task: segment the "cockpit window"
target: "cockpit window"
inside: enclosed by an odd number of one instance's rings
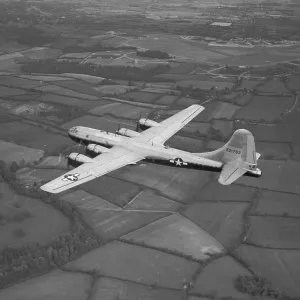
[[[71,133],[77,133],[78,131],[77,127],[73,127],[68,131]]]

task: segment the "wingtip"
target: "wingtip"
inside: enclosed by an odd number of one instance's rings
[[[42,186],[41,185],[40,189],[46,192],[51,193],[57,193],[47,184],[46,184]]]

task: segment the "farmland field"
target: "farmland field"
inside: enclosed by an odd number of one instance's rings
[[[165,144],[171,147],[182,150],[190,152],[193,152],[197,153],[201,152],[204,148],[204,141],[199,139],[195,139],[186,137],[178,136],[180,135],[175,135],[166,142]]]
[[[55,86],[62,88],[65,88],[71,91],[77,92],[81,94],[94,96],[99,98],[99,97],[103,95],[97,90],[95,88],[92,84],[85,82],[81,80],[67,80],[63,81],[59,81],[55,83]],[[87,98],[87,100],[95,100],[93,99]],[[81,96],[78,98],[82,98]]]
[[[200,172],[196,170],[180,169],[173,167],[160,166],[160,165],[147,163],[144,167],[140,165],[133,168],[127,168],[117,177],[137,184],[141,184],[147,187],[152,188],[162,193],[164,196],[173,198],[183,203],[188,203],[196,198],[201,188],[209,179],[206,172]]]
[[[141,115],[145,116],[151,112],[151,109],[132,105],[123,103],[113,102],[113,103],[94,108],[88,112],[94,115],[103,116],[107,114],[114,115],[112,116],[132,119],[138,119]]]
[[[18,77],[25,78],[38,81],[43,81],[48,82],[57,81],[74,80],[73,78],[67,78],[60,75],[21,75]]]
[[[294,75],[292,76],[291,76],[287,82],[287,86],[292,90],[299,91],[300,89],[300,76],[298,75]]]
[[[135,198],[126,205],[125,209],[128,210],[139,210],[160,211],[176,211],[181,207],[184,205],[167,198],[160,195],[149,189],[144,189],[146,190],[141,191]]]
[[[178,96],[168,95],[164,95],[156,101],[155,104],[166,105],[172,105],[178,98]]]
[[[92,276],[85,274],[65,272],[60,270],[55,270],[47,274],[42,275],[24,282],[17,284],[13,286],[0,291],[0,299],[11,300],[21,299],[26,300],[49,299],[79,300],[86,299],[90,286],[92,282]]]
[[[82,189],[90,193],[101,197],[110,202],[122,207],[131,201],[141,191],[141,187],[135,184],[127,182],[114,178],[106,176],[103,176],[96,179],[81,185]]]
[[[212,255],[222,253],[225,249],[205,231],[189,220],[181,216],[173,214],[173,215],[159,219],[159,220],[148,225],[142,228],[132,232],[122,237],[122,240],[124,240],[135,243],[140,243],[148,245],[155,248],[162,248],[180,253],[190,256],[198,260],[203,260],[207,259]]]
[[[243,94],[245,95],[238,96],[233,102],[233,104],[240,105],[240,106],[244,106],[248,104],[253,98],[252,94]]]
[[[253,214],[262,215],[262,216],[266,215],[287,216],[296,217],[300,217],[300,205],[299,196],[294,194],[284,193],[269,191],[263,191],[261,195],[259,196],[257,205],[252,211]]]
[[[80,258],[65,265],[66,268],[72,270],[91,271],[94,269],[104,275],[112,277],[149,285],[154,284],[161,287],[170,288],[181,288],[183,284],[186,280],[190,280],[192,276],[199,267],[199,264],[170,254],[163,253],[158,251],[124,243],[118,241],[114,241],[105,245],[82,256]]]
[[[44,158],[36,165],[36,167],[43,168],[50,168],[67,169],[68,167],[68,160],[65,158],[67,157],[59,156],[48,156]]]
[[[213,123],[212,128],[220,132],[221,135],[223,139],[229,139],[233,133],[233,123],[232,121],[222,120],[213,120]]]
[[[256,90],[260,93],[274,93],[278,94],[285,93],[290,93],[290,92],[286,87],[283,81],[278,80],[280,79],[276,79],[274,80],[268,81],[257,87]]]
[[[267,278],[275,289],[277,288],[289,296],[299,298],[300,296],[300,289],[299,291],[300,279],[299,275],[300,273],[300,250],[288,250],[266,249],[242,244],[235,252],[236,256],[250,266],[255,272],[257,274]]]
[[[199,100],[191,98],[189,98],[183,97],[185,98],[181,98],[176,101],[176,106],[182,106],[184,107],[179,109],[182,109],[194,104],[199,104],[200,102]]]
[[[155,289],[155,288],[124,281],[110,278],[100,277],[96,282],[94,288],[93,286],[94,291],[91,300],[97,300],[102,299],[109,300],[113,300],[117,299],[122,300],[133,300],[137,299],[158,300],[182,300],[182,292],[180,291],[161,289]]]
[[[1,160],[4,160],[7,165],[11,164],[14,161],[18,163],[22,161],[26,162],[24,163],[34,162],[38,160],[43,157],[45,151],[41,150],[35,149],[22,146],[12,143],[0,140],[0,154]]]
[[[39,86],[43,84],[39,81],[33,80],[28,79],[15,76],[6,76],[2,75],[0,78],[1,85],[4,85],[10,87],[18,88],[31,89],[31,88]]]
[[[292,107],[294,103],[294,99],[291,97],[270,97],[258,96],[253,98],[253,99],[250,103],[239,110],[235,117],[237,119],[259,120],[263,120],[268,122],[272,122],[278,119],[284,112]],[[268,107],[268,110],[263,108]]]
[[[156,100],[161,97],[161,94],[152,93],[133,91],[135,92],[130,92],[119,96],[121,99],[130,100],[138,102],[148,103],[152,103]]]
[[[64,124],[62,128],[69,129],[74,126],[83,126],[111,132],[115,132],[118,128],[120,126],[135,130],[136,126],[135,122],[126,120],[109,118],[92,116],[87,115],[73,120]]]
[[[243,77],[241,85],[237,88],[240,89],[244,89],[244,88],[248,89],[252,89],[254,88],[262,82],[260,81],[258,81],[248,80],[244,78]]]
[[[177,82],[177,84],[180,87],[188,87],[191,85],[195,88],[201,88],[199,89],[209,90],[214,87],[217,89],[222,90],[226,88],[226,87],[230,89],[235,85],[231,82],[213,81],[208,81],[190,80],[184,80]]]
[[[117,85],[101,85],[103,86],[96,87],[93,89],[99,92],[103,95],[113,95],[118,94],[116,95],[123,94],[132,90],[136,89],[136,87],[135,86]]]
[[[171,68],[168,72],[168,73],[177,74],[187,74],[193,71],[197,66],[195,63],[181,63],[175,66],[171,66]]]
[[[6,183],[0,181],[1,189],[1,200],[0,205],[1,209],[1,222],[0,231],[1,238],[0,243],[0,248],[3,248],[7,246],[20,246],[26,243],[38,243],[43,245],[49,243],[54,238],[69,231],[70,223],[68,219],[60,212],[50,206],[38,200],[16,194]]]
[[[191,294],[212,295],[212,294],[216,297],[232,297],[241,300],[246,299],[250,299],[248,295],[243,294],[236,290],[235,285],[235,280],[239,275],[248,276],[252,274],[239,263],[230,256],[224,256],[215,260],[208,265],[204,267],[191,290]]]
[[[248,243],[260,246],[273,248],[298,249],[300,248],[300,234],[299,236],[300,220],[297,218],[279,217],[267,216],[249,216],[250,227],[247,233],[247,241]]]
[[[248,206],[248,203],[228,203],[222,202],[218,203],[206,202],[201,203],[197,202],[192,204],[184,212],[183,210],[183,215],[190,219],[195,223],[205,230],[210,234],[227,249],[234,247],[239,242],[240,236],[243,231],[243,215]]]
[[[286,160],[290,158],[292,153],[291,152],[291,148],[289,144],[285,143],[274,143],[260,142],[256,142],[256,151],[262,154],[261,159],[273,159]]]
[[[60,74],[60,76],[64,76],[64,77],[66,81],[66,77],[70,79],[78,79],[86,82],[92,84],[99,84],[106,78],[102,77],[99,77],[85,74],[67,73],[62,73],[64,74]]]
[[[7,86],[0,86],[0,93],[1,97],[9,98],[10,96],[19,95],[23,95],[27,92],[23,90],[22,89],[6,87]],[[1,76],[0,78],[1,80]]]
[[[83,59],[90,55],[92,53],[90,52],[83,52],[79,53],[68,53],[61,56],[59,57],[62,58],[74,58]]]

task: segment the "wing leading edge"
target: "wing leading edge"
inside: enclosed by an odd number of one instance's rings
[[[181,129],[193,119],[201,112],[204,110],[204,107],[200,105],[194,104],[165,120],[160,123],[163,126],[157,127],[152,127],[148,129],[141,133],[141,136],[134,138],[136,141],[141,142],[158,144],[162,144]]]
[[[52,193],[59,193],[89,181],[132,163],[135,163],[145,158],[138,155],[123,148],[115,147],[117,148],[112,148],[110,152],[101,154],[93,159],[93,162],[87,163],[84,164],[59,177],[40,187],[44,191]]]

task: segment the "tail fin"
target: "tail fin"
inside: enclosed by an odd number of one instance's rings
[[[237,129],[233,134],[229,141],[221,148],[211,152],[202,153],[197,155],[210,159],[219,161],[224,163],[219,179],[219,183],[226,185],[230,184],[248,171],[253,172],[258,172],[256,167],[257,163],[257,160],[260,156],[260,154],[256,152],[254,138],[251,132],[247,130],[243,129]]]

